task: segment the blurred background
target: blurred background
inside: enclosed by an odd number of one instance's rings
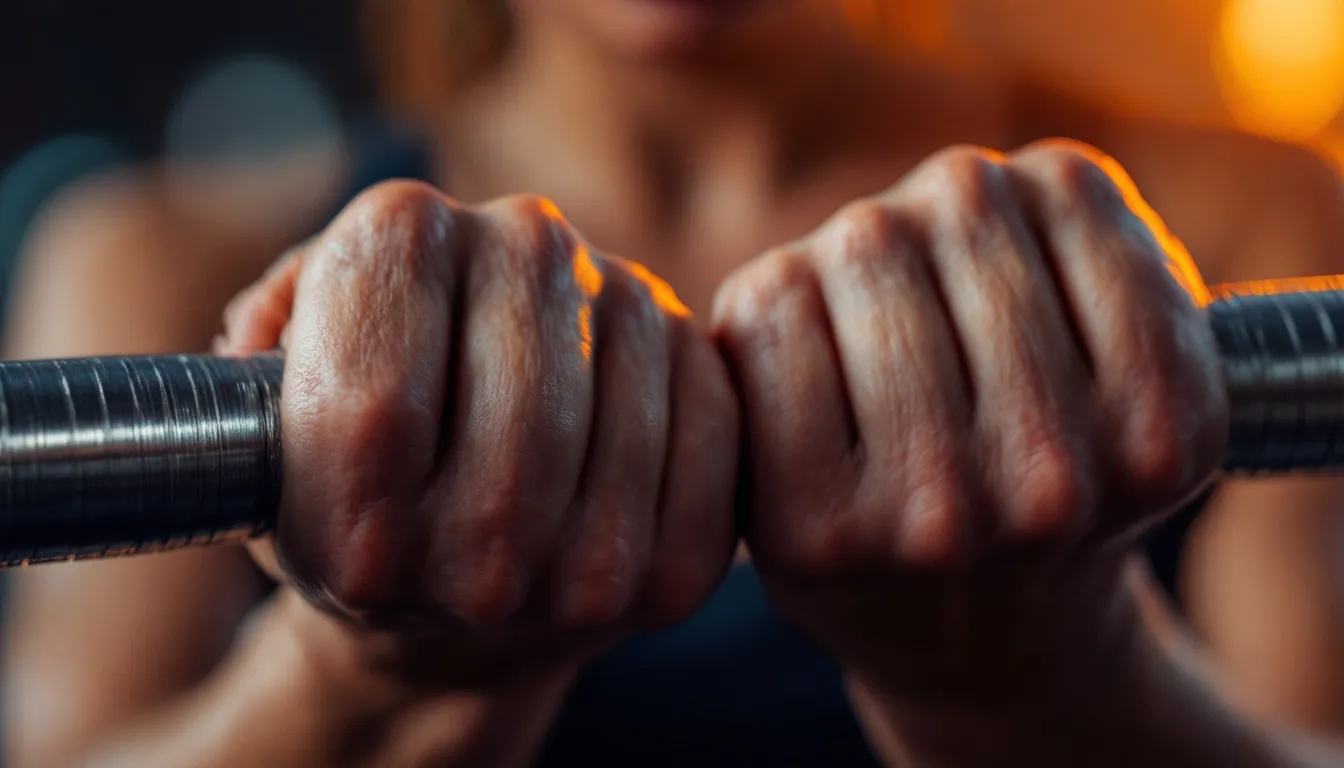
[[[416,57],[440,44],[431,24],[411,34],[388,29],[387,18],[414,19],[422,0],[239,0],[185,3],[168,0],[7,0],[0,29],[0,278],[3,293],[10,265],[42,204],[64,185],[110,168],[175,155],[213,155],[300,146],[339,146],[369,115],[388,109],[410,111],[440,85]],[[1337,158],[1344,158],[1344,0],[844,0],[862,10],[883,6],[917,32],[919,44],[941,56],[974,55],[1025,79],[1037,80],[1078,99],[1114,110],[1191,123],[1239,126],[1250,131],[1310,144]],[[394,48],[378,42],[394,37],[402,42]]]
[[[176,160],[242,159],[293,163],[267,177],[288,180],[258,199],[256,186],[242,185],[246,217],[265,217],[270,201],[350,173],[339,165],[343,149],[359,142],[364,125],[385,124],[385,116],[412,118],[445,87],[446,70],[424,63],[444,46],[445,26],[424,21],[443,0],[6,0],[0,8],[0,309],[4,306],[16,254],[33,234],[45,205],[69,185],[118,168]],[[1107,111],[1197,125],[1230,127],[1307,145],[1344,164],[1344,0],[838,0],[871,17],[895,16],[928,54],[954,60],[972,58]]]

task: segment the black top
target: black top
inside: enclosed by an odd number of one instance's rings
[[[734,766],[877,766],[845,696],[840,667],[780,617],[770,604],[752,567],[734,567],[718,590],[691,619],[673,628],[627,641],[590,666],[577,681],[559,715],[538,766]],[[362,135],[368,144],[360,154],[356,189],[386,178],[433,179],[426,155],[405,139],[372,131]],[[1207,494],[1146,535],[1142,545],[1159,580],[1175,599],[1181,551],[1192,523],[1209,498]]]

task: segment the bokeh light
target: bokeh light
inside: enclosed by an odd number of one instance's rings
[[[165,140],[165,168],[174,203],[199,218],[227,228],[283,232],[294,221],[310,215],[330,204],[345,173],[345,133],[337,108],[323,87],[299,68],[279,58],[243,55],[224,60],[204,73],[187,88],[169,116]]]
[[[1229,109],[1235,121],[1248,130],[1284,139],[1304,139],[1316,136],[1344,107],[1344,0],[1227,0],[1222,13],[1214,64]]]
[[[897,50],[911,47],[927,53],[945,52],[950,43],[952,18],[948,0],[921,0],[917,2],[890,2],[886,0],[842,0],[841,5],[849,24],[861,37],[880,47]]]

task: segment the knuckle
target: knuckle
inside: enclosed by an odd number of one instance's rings
[[[878,199],[866,199],[849,204],[831,219],[818,235],[817,260],[823,268],[870,270],[908,248],[911,242],[924,239],[917,223],[900,208]]]
[[[1227,392],[1214,340],[1207,324],[1185,297],[1153,300],[1140,312],[1133,333],[1126,334],[1128,346],[1120,352],[1128,374],[1122,381],[1118,378],[1109,386],[1113,412],[1119,414],[1122,426],[1121,455],[1133,489],[1152,504],[1175,503],[1218,467],[1227,447]]]
[[[830,228],[841,242],[879,243],[884,241],[890,227],[891,215],[889,207],[880,200],[869,198],[849,203],[830,219]]]
[[[911,209],[923,220],[933,242],[951,246],[971,256],[1000,252],[1004,238],[1014,230],[1004,220],[1015,207],[1012,203],[1014,192],[1001,156],[988,151],[960,148],[940,153],[915,172],[909,184],[902,189],[903,198],[914,205]]]
[[[604,267],[614,266],[639,288],[639,292],[649,310],[670,318],[687,318],[691,313],[688,307],[683,303],[669,283],[653,273],[640,263],[612,257],[602,257],[597,260],[598,264]]]
[[[503,231],[507,245],[506,252],[520,261],[522,266],[553,268],[570,260],[578,244],[578,238],[555,204],[546,198],[534,195],[513,195],[492,203],[498,224]]]
[[[1004,177],[1001,159],[997,153],[977,147],[957,146],[940,151],[918,167],[912,174],[913,186],[920,198],[929,201],[942,201],[947,207],[946,212],[955,212],[959,218],[988,216],[993,210],[995,189],[1002,183]]]
[[[1016,534],[1032,538],[1049,537],[1065,533],[1088,507],[1088,484],[1083,475],[1083,464],[1072,449],[1059,440],[1047,440],[1040,443],[1025,456],[1019,476],[1014,482],[1017,490],[1011,495],[1008,511],[1008,526]]]
[[[547,510],[528,499],[522,462],[508,457],[517,455],[517,444],[500,445],[476,472],[465,496],[453,495],[446,501],[461,512],[444,518],[434,532],[432,590],[437,603],[460,618],[477,625],[500,625],[513,618],[522,609],[528,590],[532,587],[529,555],[529,525],[537,525]]]
[[[1025,166],[1049,188],[1059,191],[1061,199],[1076,200],[1095,199],[1099,194],[1120,198],[1113,171],[1118,165],[1098,149],[1077,141],[1062,139],[1051,139],[1029,145],[1014,155],[1014,164]]]
[[[279,571],[302,593],[316,603],[343,615],[368,619],[391,618],[413,599],[406,576],[416,567],[415,553],[407,549],[408,540],[403,536],[406,507],[392,499],[368,501],[353,499],[338,493],[320,498],[292,499],[286,503],[286,513],[280,520],[274,555]]]
[[[424,183],[407,181],[389,181],[377,184],[365,190],[351,203],[310,252],[309,269],[310,279],[347,282],[352,273],[367,281],[368,287],[404,284],[441,275],[449,269],[458,249],[453,246],[469,215],[432,187]]]
[[[714,316],[731,331],[745,331],[769,324],[780,306],[799,292],[814,292],[817,288],[817,273],[806,250],[793,246],[786,246],[767,253],[732,275],[721,287],[715,299]]]
[[[959,484],[957,475],[949,473],[939,479],[931,481],[914,490],[902,508],[898,535],[900,556],[909,564],[921,566],[942,566],[954,563],[962,551],[967,537],[964,530],[971,518],[970,506],[965,489]]]
[[[432,186],[423,182],[403,180],[390,180],[373,184],[358,194],[350,204],[349,209],[358,212],[362,216],[384,219],[392,219],[405,214],[416,218],[448,207],[447,198]]]
[[[497,626],[505,623],[517,615],[523,605],[528,585],[528,565],[516,536],[512,534],[506,521],[514,519],[516,506],[507,508],[491,507],[476,524],[470,535],[472,546],[461,560],[445,563],[441,573],[440,602],[453,614],[470,623],[479,626]]]
[[[407,597],[400,575],[405,553],[400,546],[395,521],[399,511],[397,503],[389,499],[360,504],[341,515],[350,517],[342,536],[337,538],[328,557],[326,583],[332,600],[344,610],[360,616],[386,616],[396,611]]]
[[[572,582],[566,586],[560,609],[560,621],[570,629],[598,627],[617,619],[630,604],[635,567],[631,542],[618,533],[589,537],[578,557],[579,563]]]
[[[667,350],[669,342],[678,326],[684,324],[688,313],[667,284],[642,269],[632,269],[621,263],[616,263],[604,271],[613,278],[603,284],[598,302],[612,302],[616,310],[625,321],[631,325],[635,338],[648,345],[647,349]]]
[[[383,242],[389,241],[414,245],[439,244],[446,240],[454,218],[464,214],[453,206],[447,197],[428,184],[409,181],[385,181],[366,189],[351,203],[350,208],[356,219],[370,225],[366,228]]]
[[[1189,423],[1193,403],[1184,403],[1163,376],[1149,375],[1132,383],[1130,402],[1126,404],[1126,433],[1123,452],[1130,488],[1141,498],[1157,504],[1175,501],[1192,483],[1195,470],[1194,461],[1182,436],[1183,426]]]

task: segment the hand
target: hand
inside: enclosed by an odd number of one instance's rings
[[[365,664],[419,687],[482,686],[574,666],[629,631],[670,623],[688,615],[722,578],[735,545],[733,501],[737,451],[737,406],[722,359],[666,286],[639,267],[593,253],[547,201],[509,198],[477,208],[462,207],[425,185],[389,182],[359,196],[321,235],[286,259],[230,308],[222,351],[240,354],[284,345],[287,354],[283,396],[284,496],[274,540],[256,548],[260,562],[324,613],[333,615]]]
[[[749,475],[745,536],[763,579],[781,609],[841,659],[852,675],[918,707],[1030,708],[1028,693],[1052,697],[1106,665],[1120,663],[1139,619],[1122,567],[1138,531],[1197,492],[1219,465],[1226,440],[1226,400],[1214,341],[1192,296],[1205,292],[1188,258],[1139,198],[1116,164],[1088,147],[1051,142],[1005,156],[975,149],[951,149],[929,160],[886,194],[849,205],[811,236],[761,256],[727,281],[716,300],[714,323],[741,391]]]

